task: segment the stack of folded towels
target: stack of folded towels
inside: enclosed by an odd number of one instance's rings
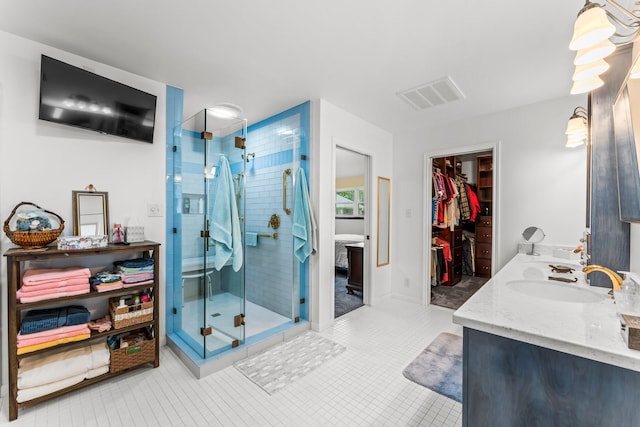
[[[89,280],[94,290],[98,292],[103,292],[116,289],[119,289],[123,287],[120,274],[113,273],[109,272],[100,272],[93,276]]]
[[[92,274],[88,268],[74,267],[59,269],[34,269],[28,270],[24,273],[21,287],[17,292],[17,297],[21,303],[28,303],[68,296],[90,293],[89,278]]]
[[[114,263],[116,270],[120,275],[124,288],[128,287],[148,284],[152,284],[154,280],[154,261],[150,258],[138,258],[129,260],[117,261]]]
[[[81,348],[73,349],[58,353],[43,356],[38,354],[20,359],[17,380],[17,402],[25,402],[71,386],[83,381],[109,372],[110,352],[105,342]]]
[[[88,326],[90,319],[90,312],[84,306],[66,306],[66,307],[32,310],[27,313],[22,321],[20,330],[17,336],[17,354],[23,354],[66,343],[83,340],[89,338],[91,332]]]

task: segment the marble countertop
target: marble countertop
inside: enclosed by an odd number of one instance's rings
[[[547,255],[533,256],[519,253],[514,258],[452,315],[454,323],[477,330],[640,372],[640,351],[628,348],[620,330],[620,322],[614,301],[607,293],[610,289],[588,286],[580,266],[576,261],[552,257]],[[576,270],[572,273],[552,273],[548,264],[570,266]],[[548,280],[549,276],[577,278],[576,283],[564,283]]]

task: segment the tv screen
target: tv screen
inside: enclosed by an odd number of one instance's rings
[[[91,130],[106,134],[152,143],[155,123],[156,96],[49,57],[42,54],[41,64],[40,101],[39,118],[43,120]]]

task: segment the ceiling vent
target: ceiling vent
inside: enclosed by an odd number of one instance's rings
[[[460,100],[466,98],[450,77],[447,77],[439,79],[415,88],[398,93],[399,96],[417,110],[421,110]]]

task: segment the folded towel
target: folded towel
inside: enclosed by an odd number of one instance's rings
[[[20,331],[22,335],[32,334],[64,326],[70,326],[84,324],[90,321],[90,313],[85,307],[72,305],[63,307],[32,310],[29,311],[22,320]]]
[[[73,377],[64,379],[59,381],[35,387],[23,389],[18,389],[16,399],[19,404],[54,392],[66,388],[83,381],[86,376],[86,372]]]
[[[88,333],[76,335],[72,337],[61,338],[50,341],[45,343],[39,344],[23,347],[17,349],[17,354],[19,355],[28,353],[43,349],[52,347],[63,344],[85,340],[90,338],[90,330],[87,328]]]
[[[79,285],[85,285],[90,282],[90,278],[82,277],[78,277],[76,278],[71,278],[48,281],[39,282],[39,284],[25,284],[20,288],[24,291],[29,291],[27,292],[42,290],[56,290],[60,288],[66,288]]]
[[[246,232],[245,235],[245,242],[246,246],[257,246],[258,240],[258,233],[252,232]]]
[[[44,282],[48,282],[72,278],[81,278],[85,277],[88,279],[91,275],[89,268],[73,267],[67,267],[69,268],[57,269],[32,269],[25,272],[23,276],[23,285],[27,286],[33,284],[41,284]]]
[[[314,225],[311,220],[312,215],[308,191],[308,186],[303,168],[299,168],[297,174],[294,192],[294,211],[292,232],[294,239],[294,253],[299,262],[304,262],[314,249]]]
[[[21,294],[20,289],[17,293],[17,296],[21,303],[29,303],[58,298],[69,296],[79,295],[89,293],[90,289],[87,281],[87,286],[83,286],[82,289],[78,288],[77,290],[61,290],[56,292],[50,293],[43,295],[28,295]]]
[[[227,158],[222,156],[218,165],[218,175],[215,181],[214,198],[210,236],[215,243],[214,267],[219,271],[224,267],[229,259],[233,256],[232,265],[234,271],[239,271],[243,262],[243,256],[239,218],[235,201],[235,194],[232,176]]]
[[[44,331],[25,335],[20,333],[17,336],[17,347],[23,347],[31,345],[44,343],[58,338],[74,336],[80,334],[85,334],[88,332],[87,327],[87,323],[70,326],[65,326]]]
[[[35,355],[26,357],[20,360],[17,378],[17,385],[19,389],[30,388],[47,384],[86,373],[89,368],[90,356],[90,347],[83,347],[44,356],[40,355]]]

